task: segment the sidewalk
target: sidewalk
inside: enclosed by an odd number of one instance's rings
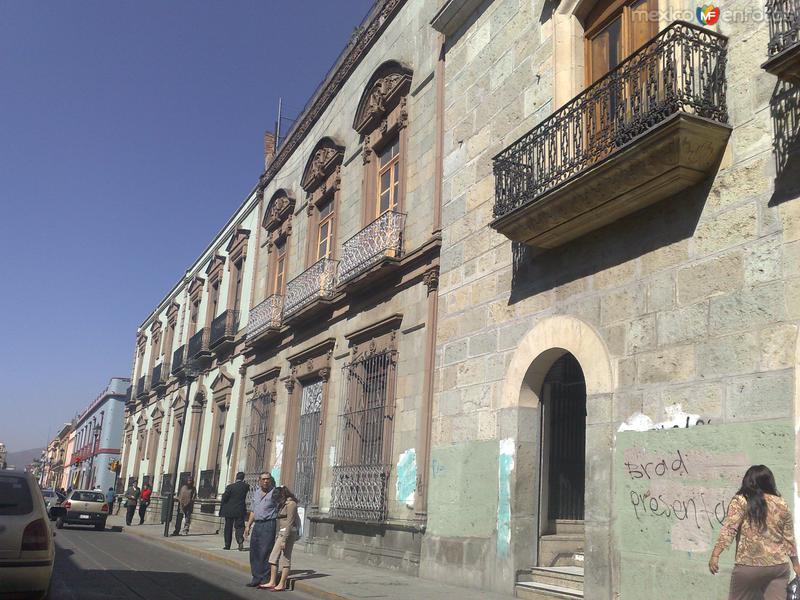
[[[327,600],[361,600],[365,599],[398,600],[511,600],[512,596],[459,587],[426,580],[353,562],[334,560],[306,553],[296,546],[292,559],[294,589]],[[222,535],[202,534],[163,538],[163,525],[152,524],[125,526],[122,514],[109,517],[108,525],[122,528],[125,533],[184,552],[238,569],[243,572],[242,585],[249,580],[249,553],[235,550],[222,550]]]

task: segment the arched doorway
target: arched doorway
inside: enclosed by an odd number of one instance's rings
[[[544,378],[541,393],[541,450],[539,550],[538,555],[539,566],[582,566],[584,542],[585,448],[586,426],[586,382],[579,362],[571,353],[566,352],[552,364]]]

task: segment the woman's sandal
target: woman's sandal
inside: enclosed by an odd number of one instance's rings
[[[261,584],[257,586],[260,589],[273,590],[275,586],[273,583],[273,585],[265,584]]]
[[[277,592],[287,591],[288,588],[281,588],[279,589],[275,587],[273,587],[270,591]]]

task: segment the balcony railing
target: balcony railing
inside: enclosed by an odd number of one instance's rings
[[[768,51],[769,59],[761,66],[767,71],[781,78],[800,80],[800,0],[766,0],[766,10],[769,22],[769,34]]]
[[[175,375],[179,374],[183,369],[185,364],[185,358],[186,346],[182,345],[173,353],[171,373]]]
[[[151,382],[151,386],[154,388],[159,388],[167,384],[169,373],[169,363],[162,362],[154,367],[152,371]]]
[[[140,397],[146,395],[149,389],[147,383],[147,375],[142,376],[138,379],[136,389],[137,397]]]
[[[386,519],[387,509],[388,482],[390,473],[390,465],[357,465],[355,466],[333,466],[332,471],[332,482],[331,515],[337,518],[361,521],[381,521]]]
[[[794,45],[800,43],[800,0],[768,0],[766,4],[766,10],[769,20],[770,36],[768,46],[768,53],[771,58]]]
[[[335,293],[338,261],[327,259],[321,259],[297,277],[288,283],[284,305],[283,314],[284,319],[296,313],[318,299],[331,299]]]
[[[384,213],[344,243],[342,249],[342,258],[339,265],[339,285],[363,273],[386,258],[400,258],[402,253],[402,246],[404,227],[406,215],[398,212],[390,211]]]
[[[227,310],[222,313],[212,320],[210,331],[210,337],[209,346],[213,348],[225,341],[230,341],[234,338],[239,326],[239,310]]]
[[[193,359],[204,353],[207,353],[209,348],[208,331],[206,328],[202,328],[190,338],[188,345],[187,360]]]
[[[253,308],[249,313],[249,317],[246,334],[247,339],[252,339],[258,336],[266,330],[275,329],[280,329],[282,322],[283,298],[281,295],[275,294],[270,296]]]
[[[629,143],[678,113],[696,116],[721,124],[727,124],[725,69],[727,38],[714,32],[677,20],[615,68],[494,158],[496,198],[492,214],[498,219],[556,189],[612,156]]]

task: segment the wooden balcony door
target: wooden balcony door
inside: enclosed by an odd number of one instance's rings
[[[603,0],[593,7],[585,20],[585,78],[587,87],[595,83],[617,67],[628,57],[658,34],[657,0]],[[587,151],[596,161],[613,151],[620,124],[630,113],[632,107],[629,100],[637,95],[647,83],[646,68],[640,72],[626,75],[624,80],[610,80],[596,89],[596,93],[589,92],[590,107],[587,111]]]

